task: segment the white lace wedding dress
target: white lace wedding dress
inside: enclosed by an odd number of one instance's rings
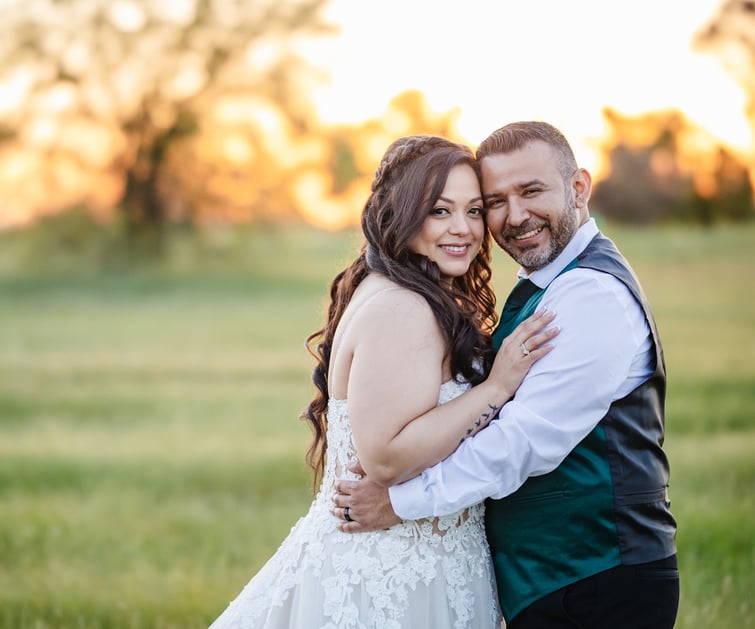
[[[346,469],[347,462],[354,453],[346,401],[330,399],[328,413],[328,458],[321,487],[306,516],[298,521],[277,551],[209,629],[474,629],[501,628],[501,623],[490,556],[484,532],[484,507],[480,504],[450,516],[401,523],[383,531],[350,534],[335,529],[336,518],[329,512],[334,481],[339,477],[354,477]],[[442,385],[439,403],[449,401],[467,389],[469,385],[452,380]]]

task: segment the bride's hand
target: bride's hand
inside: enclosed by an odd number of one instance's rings
[[[496,382],[508,395],[507,399],[513,396],[519,386],[532,365],[552,350],[554,345],[550,342],[560,331],[558,326],[549,326],[555,318],[555,313],[544,308],[540,308],[516,327],[513,332],[506,337],[498,351],[490,372],[488,379]]]

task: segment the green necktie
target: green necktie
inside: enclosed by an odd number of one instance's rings
[[[514,287],[508,297],[503,308],[498,326],[494,334],[494,347],[498,349],[504,338],[512,332],[518,322],[517,318],[525,305],[530,299],[535,294],[541,289],[528,279],[522,278]]]

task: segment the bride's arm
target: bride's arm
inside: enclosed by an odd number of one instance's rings
[[[463,439],[474,434],[493,419],[504,402],[512,396],[531,364],[551,349],[545,345],[524,357],[518,344],[527,339],[530,351],[551,338],[554,332],[532,337],[533,333],[552,320],[550,316],[540,315],[523,328],[502,348],[487,380],[446,404],[437,405],[446,351],[445,342],[432,311],[425,300],[410,291],[387,291],[375,299],[352,323],[353,357],[349,373],[348,396],[349,412],[356,450],[362,466],[373,481],[389,486],[410,478],[449,455]]]

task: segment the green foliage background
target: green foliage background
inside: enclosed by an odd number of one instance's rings
[[[173,239],[167,258],[159,265],[102,265],[109,241],[55,245],[54,234],[7,234],[0,238],[0,628],[205,628],[272,553],[311,500],[311,476],[303,461],[310,431],[297,417],[313,393],[309,376],[313,363],[302,345],[306,335],[320,325],[329,279],[350,259],[360,240],[355,233],[328,233],[300,227],[195,234]],[[755,367],[754,228],[632,230],[605,225],[604,229],[631,259],[655,310],[666,351],[669,373],[667,450],[672,463],[671,500],[679,525],[682,599],[678,627],[754,627],[752,593],[755,587]],[[495,284],[501,297],[511,287],[515,269],[502,252],[496,252]]]

